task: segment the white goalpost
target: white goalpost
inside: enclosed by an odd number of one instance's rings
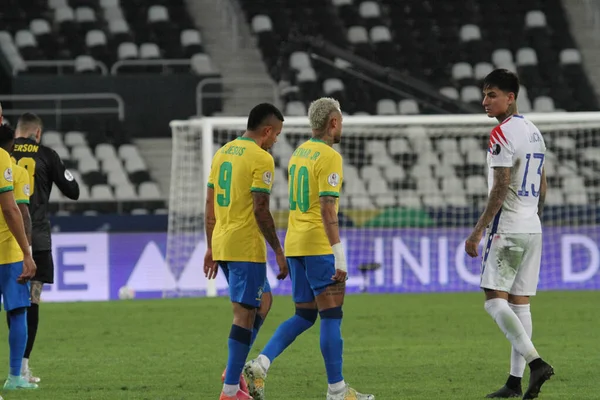
[[[480,260],[467,259],[462,250],[463,243],[484,207],[487,196],[487,177],[486,154],[489,134],[496,121],[483,115],[421,115],[417,116],[344,116],[342,143],[336,147],[344,157],[344,180],[340,204],[340,225],[349,264],[348,291],[353,292],[434,292],[478,290]],[[544,240],[543,265],[540,283],[540,290],[600,289],[600,251],[597,246],[600,241],[600,112],[526,114],[541,130],[548,148],[544,164],[549,183],[544,214]],[[202,274],[205,240],[203,215],[207,181],[213,154],[220,146],[244,133],[247,117],[209,117],[171,122],[173,145],[166,262],[178,284],[164,288],[165,297],[190,296],[214,296],[226,293],[227,285],[221,273],[215,281],[207,281]],[[282,134],[271,150],[277,165],[270,205],[283,240],[285,234],[288,204],[287,163],[295,147],[311,136],[306,117],[290,117],[285,120]],[[271,279],[276,294],[290,294],[290,282]],[[270,253],[269,264],[274,266],[274,256]]]

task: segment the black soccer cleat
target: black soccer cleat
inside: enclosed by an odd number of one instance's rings
[[[533,399],[537,398],[540,392],[542,385],[554,375],[554,371],[552,366],[541,359],[538,359],[533,361],[530,365],[535,362],[535,364],[531,369],[530,375],[529,386],[523,397],[523,400],[528,399]]]
[[[486,398],[518,398],[522,396],[522,391],[520,388],[517,390],[508,387],[508,386],[505,385],[495,392],[491,393],[486,396]]]

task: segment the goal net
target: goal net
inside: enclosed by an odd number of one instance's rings
[[[336,146],[344,158],[344,177],[339,216],[342,237],[349,265],[348,292],[441,292],[478,290],[481,259],[469,259],[464,252],[464,240],[470,233],[487,201],[487,174],[486,157],[490,132],[496,121],[483,115],[434,116],[344,117],[342,143]],[[555,113],[527,115],[541,130],[548,148],[544,163],[549,185],[543,217],[544,232],[543,257],[539,290],[600,289],[600,229],[598,225],[600,197],[600,113]],[[213,296],[227,293],[227,284],[221,272],[216,280],[207,281],[202,272],[205,243],[203,215],[207,180],[212,156],[219,147],[243,133],[247,118],[216,117],[172,122],[173,153],[166,262],[173,275],[164,291],[165,296],[208,295]],[[283,133],[271,150],[276,166],[271,202],[271,207],[282,241],[285,237],[288,213],[287,163],[295,147],[311,136],[307,118],[291,117],[284,122]],[[290,280],[280,282],[275,279],[276,263],[269,248],[268,273],[275,294],[290,294]]]

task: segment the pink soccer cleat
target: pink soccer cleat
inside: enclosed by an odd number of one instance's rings
[[[249,393],[247,383],[242,373],[240,376],[240,380],[239,384],[240,386],[240,390],[246,393],[247,394]],[[226,373],[226,369],[225,369],[222,374],[221,379],[222,379],[222,383],[224,383]]]

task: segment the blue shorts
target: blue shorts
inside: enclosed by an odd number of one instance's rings
[[[260,306],[262,294],[271,291],[269,283],[266,276],[266,263],[246,262],[225,262],[221,261],[219,264],[224,273],[229,286],[230,297],[231,301],[257,308]]]
[[[294,302],[299,303],[304,303],[311,302],[329,286],[336,283],[331,279],[335,274],[335,259],[332,253],[329,255],[293,257],[287,257],[288,266],[292,283],[292,293]]]
[[[24,307],[28,307],[31,305],[30,300],[30,283],[22,284],[18,283],[17,278],[23,273],[23,261],[13,263],[0,265],[0,295],[1,293],[5,311],[10,311]]]

